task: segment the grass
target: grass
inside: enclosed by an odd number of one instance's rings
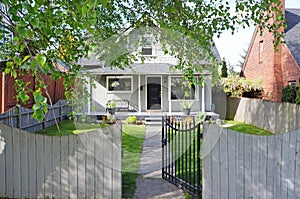
[[[230,121],[226,121],[225,124],[231,124],[227,128],[235,131],[244,133],[249,134],[262,136],[266,136],[273,135],[273,133],[271,132],[258,127],[250,124],[248,124],[241,122],[229,120]]]
[[[35,133],[54,136],[59,136],[72,134],[76,134],[83,133],[94,130],[98,128],[102,128],[108,125],[90,124],[83,123],[77,124],[76,124],[71,120],[63,120],[63,121],[59,123],[59,125],[61,132],[58,132],[56,125],[51,126],[41,130]]]
[[[123,125],[122,130],[122,148],[123,152],[122,165],[122,198],[132,198],[134,194],[136,187],[136,180],[138,176],[138,173],[140,165],[140,158],[142,150],[142,146],[144,139],[146,129],[145,126],[129,125]]]

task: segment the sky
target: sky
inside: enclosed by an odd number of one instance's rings
[[[221,36],[220,38],[214,38],[214,40],[218,50],[221,57],[222,58],[224,57],[228,64],[229,65],[234,66],[238,64],[241,59],[241,55],[245,54],[244,50],[247,51],[255,28],[254,26],[244,29],[240,28],[236,34],[232,35],[231,32],[224,32]],[[285,7],[288,8],[300,8],[300,0],[285,0]],[[232,2],[235,0],[231,0]]]

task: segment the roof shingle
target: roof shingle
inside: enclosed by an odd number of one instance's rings
[[[286,17],[287,29],[286,27],[285,34],[285,39],[286,43],[294,58],[300,67],[300,9],[286,9],[285,13]]]

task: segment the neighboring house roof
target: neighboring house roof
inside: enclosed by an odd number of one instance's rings
[[[287,28],[285,31],[285,39],[286,43],[294,58],[300,67],[300,9],[286,9],[285,14],[286,18]]]

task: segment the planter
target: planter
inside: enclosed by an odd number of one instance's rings
[[[184,108],[183,111],[185,115],[190,115],[191,109],[192,108]]]
[[[108,110],[109,114],[114,115],[116,111],[116,108],[108,108]]]

